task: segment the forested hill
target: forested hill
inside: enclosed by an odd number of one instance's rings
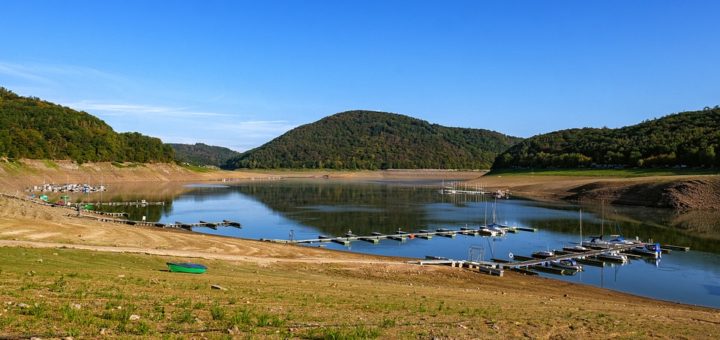
[[[174,160],[173,148],[162,143],[160,139],[145,136],[138,133],[117,133],[103,121],[91,115],[32,97],[22,97],[0,86],[0,157],[40,159],[70,159],[80,163],[94,161],[169,162]]]
[[[424,168],[451,169],[472,169],[489,168],[497,155],[520,139],[488,130],[445,127],[403,115],[372,111],[349,111],[330,116],[313,123],[298,127],[262,146],[244,153],[230,160],[226,166],[233,168],[319,168],[342,169],[382,169],[393,168],[416,169]]]
[[[240,153],[224,147],[212,146],[201,143],[197,143],[193,145],[187,144],[173,144],[169,144],[175,151],[175,157],[177,161],[188,163],[195,165],[210,165],[219,167],[224,166],[227,161],[231,158],[239,155]]]
[[[670,166],[713,167],[720,166],[720,158],[717,154],[720,146],[720,108],[716,107],[699,111],[683,112],[644,122],[636,125],[615,129],[599,129],[589,128],[564,130],[536,136],[522,141],[497,157],[493,169],[510,168],[541,168],[608,167],[659,167]]]

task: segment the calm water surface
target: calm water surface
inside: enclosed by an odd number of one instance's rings
[[[539,228],[537,232],[521,232],[496,238],[459,235],[455,238],[435,237],[431,240],[415,239],[404,242],[383,240],[378,244],[354,241],[350,247],[324,242],[326,248],[373,254],[423,258],[427,255],[442,256],[455,259],[468,259],[471,249],[485,259],[496,258],[507,259],[510,253],[528,255],[537,250],[556,249],[579,242],[578,206],[566,204],[548,204],[518,199],[483,202],[480,197],[438,194],[439,183],[419,182],[364,182],[310,181],[304,180],[238,184],[232,186],[212,185],[193,185],[190,191],[174,198],[165,207],[121,208],[137,220],[144,215],[150,220],[164,223],[232,220],[242,223],[243,228],[219,227],[217,231],[209,228],[195,228],[197,232],[256,239],[288,239],[293,235],[295,239],[317,238],[319,234],[341,236],[350,230],[357,235],[368,235],[373,231],[391,233],[397,230],[414,231],[421,229],[476,227],[492,220],[494,204],[498,223]],[[668,211],[644,208],[606,207],[604,222],[597,206],[583,207],[583,231],[585,235],[621,234],[628,238],[653,239],[661,243],[692,246],[692,251],[667,253],[659,261],[633,260],[628,264],[601,268],[589,266],[575,276],[542,275],[561,280],[593,285],[659,299],[720,308],[720,246],[717,239],[720,234],[720,216],[712,213],[696,213],[680,216]]]

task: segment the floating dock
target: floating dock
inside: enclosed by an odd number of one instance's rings
[[[441,237],[453,238],[457,235],[476,236],[480,235],[485,236],[492,236],[487,233],[488,229],[485,227],[475,229],[464,227],[458,230],[446,228],[439,228],[434,231],[422,229],[415,232],[408,232],[399,230],[393,234],[385,234],[378,232],[373,232],[369,235],[360,236],[352,234],[343,236],[333,236],[319,235],[318,238],[312,239],[289,240],[273,239],[262,239],[265,241],[280,243],[304,244],[332,242],[345,245],[349,245],[355,241],[364,241],[372,243],[379,243],[379,241],[384,239],[404,242],[410,239],[419,238],[429,240],[436,236]],[[516,227],[503,227],[502,230],[507,231],[516,232],[516,230],[524,230]]]

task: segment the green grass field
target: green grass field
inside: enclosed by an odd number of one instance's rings
[[[431,303],[426,298],[411,299],[392,290],[372,289],[368,298],[360,300],[352,292],[355,279],[335,276],[339,269],[327,264],[322,269],[299,272],[285,266],[261,267],[253,263],[230,263],[221,261],[197,260],[210,268],[206,274],[185,274],[168,272],[165,262],[177,259],[143,255],[119,254],[63,249],[0,248],[0,298],[5,309],[0,318],[0,336],[23,337],[97,337],[102,335],[139,336],[182,338],[200,334],[212,338],[228,338],[239,335],[250,338],[367,339],[384,336],[406,338],[430,335],[423,327],[415,327],[418,317],[423,317],[431,326],[434,321],[441,325],[476,316],[492,316],[498,309],[467,304],[460,306],[458,301]],[[228,290],[212,289],[210,285],[220,285]]]

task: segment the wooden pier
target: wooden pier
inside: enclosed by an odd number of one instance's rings
[[[514,255],[514,259],[519,259],[520,261],[515,262],[501,263],[497,264],[502,268],[508,269],[513,268],[521,268],[538,269],[533,266],[542,265],[549,262],[570,259],[586,259],[590,258],[595,261],[593,257],[604,254],[615,253],[620,253],[636,247],[641,247],[645,246],[645,243],[637,243],[633,244],[610,245],[606,248],[595,250],[590,250],[582,253],[576,252],[571,252],[540,259]]]
[[[88,204],[92,204],[96,206],[140,206],[161,205],[161,206],[165,205],[165,202],[151,202],[143,200],[138,201],[118,202],[100,202],[90,203]]]
[[[208,227],[216,230],[218,226],[229,226],[237,228],[242,228],[240,223],[228,220],[224,220],[221,222],[212,222],[200,221],[197,223],[186,223],[177,221],[173,224],[167,224],[159,222],[141,221],[133,220],[108,217],[84,214],[76,215],[78,214],[70,214],[67,216],[90,219],[102,222],[106,222],[138,226],[145,226],[165,228],[172,228],[190,230],[194,227]]]

